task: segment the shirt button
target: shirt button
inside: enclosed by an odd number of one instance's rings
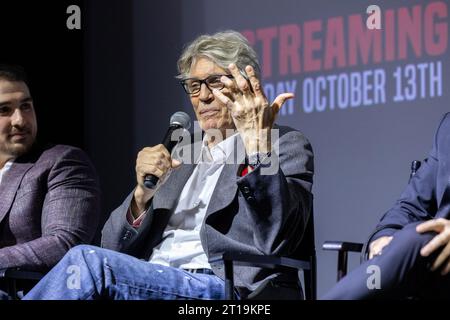
[[[244,186],[242,190],[244,194],[249,194],[250,192],[250,191],[249,187],[245,186],[245,188]]]

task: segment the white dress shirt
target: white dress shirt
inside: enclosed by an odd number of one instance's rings
[[[150,262],[185,269],[210,268],[208,261],[200,240],[200,229],[213,193],[228,156],[231,154],[234,148],[237,134],[233,135],[209,149],[204,139],[198,163],[183,189],[167,226],[163,234],[163,239],[160,245],[154,249]]]
[[[0,169],[0,183],[1,185],[2,181],[3,176],[9,169],[12,165],[13,164],[13,160],[11,160],[6,162],[2,169]]]

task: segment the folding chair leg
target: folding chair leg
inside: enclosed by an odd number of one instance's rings
[[[348,257],[348,252],[346,251],[339,251],[338,256],[338,266],[337,281],[341,280],[346,274],[347,273]]]
[[[14,279],[8,279],[7,282],[7,292],[9,296],[10,297],[14,300],[18,300],[19,299],[17,295],[17,289],[16,280]]]
[[[224,260],[225,282],[225,298],[228,300],[234,300],[234,291],[233,270],[233,262],[228,260]]]

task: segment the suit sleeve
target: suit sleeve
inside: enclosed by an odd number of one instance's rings
[[[377,226],[376,230],[370,238],[371,242],[383,236],[392,236],[398,230],[411,223],[416,222],[429,220],[435,216],[437,209],[436,189],[437,181],[437,176],[439,164],[439,141],[442,134],[441,129],[444,123],[449,122],[449,113],[443,119],[440,124],[435,135],[434,140],[433,147],[429,155],[417,172],[411,179],[409,183],[397,202],[391,209],[384,214]]]
[[[282,136],[279,140],[279,148],[273,150],[270,158],[265,161],[244,177],[238,179],[237,183],[240,191],[246,200],[247,211],[254,226],[254,242],[259,250],[264,254],[288,253],[295,249],[300,241],[311,213],[313,197],[311,192],[313,180],[313,152],[310,144],[300,132],[292,131]]]
[[[101,247],[135,256],[138,254],[137,249],[139,248],[140,242],[144,241],[144,237],[142,237],[148,230],[153,218],[152,212],[153,208],[151,203],[147,211],[140,227],[139,228],[135,228],[128,222],[127,215],[134,193],[134,189],[126,198],[120,206],[113,211],[104,226],[102,230]]]
[[[92,165],[85,154],[80,149],[68,148],[60,156],[50,170],[47,179],[47,191],[42,206],[41,226],[42,236],[31,241],[0,249],[0,268],[19,267],[30,270],[45,270],[50,268],[58,262],[70,248],[76,245],[91,242],[94,236],[100,218],[100,195],[98,178]]]

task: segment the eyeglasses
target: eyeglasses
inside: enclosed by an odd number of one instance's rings
[[[201,89],[201,85],[204,83],[209,90],[215,89],[222,90],[225,86],[220,80],[221,76],[225,76],[233,80],[233,76],[228,74],[219,74],[217,75],[212,75],[202,80],[195,78],[189,78],[181,80],[180,82],[184,89],[187,94],[192,95],[199,93]]]

